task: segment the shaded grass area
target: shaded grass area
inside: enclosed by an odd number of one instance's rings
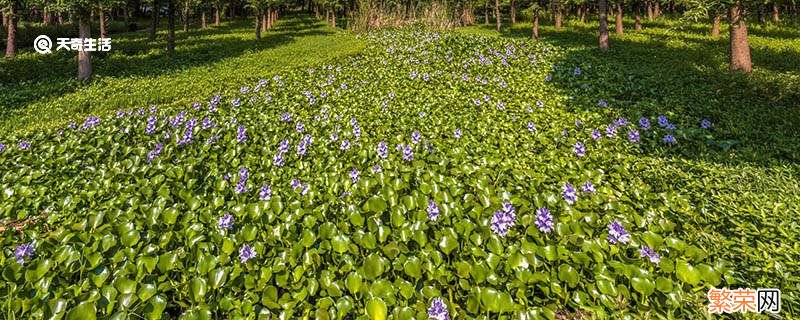
[[[31,131],[63,124],[69,120],[95,114],[104,114],[121,109],[144,108],[153,104],[163,107],[180,105],[185,106],[195,101],[206,100],[215,94],[238,90],[239,86],[270,76],[288,68],[314,64],[359,52],[364,45],[354,37],[334,35],[332,30],[312,18],[302,16],[279,20],[277,28],[264,34],[261,40],[256,40],[249,22],[238,22],[217,28],[176,33],[176,50],[173,58],[166,54],[165,32],[161,32],[156,42],[147,41],[148,32],[144,31],[114,35],[111,50],[108,54],[97,53],[93,56],[94,78],[89,84],[74,80],[77,66],[74,52],[59,51],[51,55],[40,55],[31,51],[24,51],[14,60],[0,62],[0,117],[0,130],[7,132]]]
[[[800,183],[800,135],[796,129],[800,119],[800,40],[795,29],[789,28],[751,26],[750,40],[754,71],[751,75],[731,74],[727,69],[728,35],[715,39],[707,35],[710,25],[682,25],[668,20],[646,23],[642,33],[627,30],[623,36],[614,35],[612,24],[611,50],[604,54],[597,49],[597,25],[569,22],[560,31],[548,26],[541,27],[541,41],[567,49],[566,57],[559,64],[564,70],[555,70],[553,83],[571,98],[567,108],[578,114],[603,115],[610,118],[622,116],[634,119],[641,115],[666,115],[680,126],[697,127],[699,119],[708,118],[715,124],[712,131],[716,144],[705,145],[687,144],[667,152],[639,156],[642,165],[638,173],[659,193],[679,192],[691,200],[691,212],[674,212],[676,221],[682,221],[678,230],[689,241],[705,247],[715,257],[732,263],[735,287],[773,287],[782,289],[785,314],[797,314],[800,303],[800,278],[794,270],[800,270],[800,191],[797,187]],[[531,24],[521,23],[503,31],[505,37],[530,38]],[[490,36],[498,36],[492,25],[461,28],[461,32]],[[579,66],[593,81],[570,80],[574,66]],[[598,99],[608,100],[609,108],[599,107]]]

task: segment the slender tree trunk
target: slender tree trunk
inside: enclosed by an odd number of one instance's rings
[[[321,17],[319,10],[319,5],[315,4],[314,7],[314,13],[317,20],[319,20]]]
[[[780,21],[779,5],[778,5],[774,3],[772,5],[772,20],[773,22],[777,22]]]
[[[153,9],[151,21],[150,40],[155,42],[156,38],[157,30],[159,23],[159,18],[160,4],[159,0],[153,0]]]
[[[201,13],[201,28],[202,30],[206,30],[207,29],[206,12],[205,8],[204,8]]]
[[[764,5],[760,5],[762,6],[759,6],[758,15],[758,19],[759,23],[763,28],[766,24],[766,9]]]
[[[5,28],[7,27],[8,23],[8,16],[4,13],[0,12],[0,15],[2,15],[2,27]]]
[[[515,0],[510,0],[510,21],[512,28],[513,26],[513,24],[516,23],[516,4]]]
[[[616,11],[615,24],[616,30],[615,30],[617,35],[622,35],[624,34],[623,25],[623,17],[622,4],[622,0],[617,0],[616,5]]]
[[[561,4],[557,1],[553,1],[554,5],[555,23],[555,28],[557,29],[561,29],[563,24],[562,23],[562,11]]]
[[[174,4],[176,0],[168,0],[168,27],[167,48],[167,52],[171,57],[174,53],[175,45],[175,8]]]
[[[78,62],[78,80],[89,80],[92,76],[92,70],[91,51],[86,51],[81,50],[77,52]],[[89,22],[90,18],[88,13],[78,14],[79,37],[83,39],[91,38],[90,26]]]
[[[710,35],[715,38],[718,38],[720,35],[720,22],[721,18],[719,14],[713,14],[713,18],[712,27]]]
[[[608,20],[607,22],[607,4],[606,0],[598,0],[599,27],[599,46],[601,51],[608,51],[609,47]]]
[[[98,6],[99,26],[100,38],[106,38],[106,28],[105,13],[102,1],[100,1]]]
[[[125,27],[128,28],[130,24],[130,8],[126,5],[124,5],[123,8],[123,16]]]
[[[184,1],[184,7],[182,11],[182,15],[183,29],[184,33],[189,31],[189,2],[185,0]]]
[[[648,21],[653,21],[654,17],[652,1],[648,0],[647,2],[646,0],[646,6]]]
[[[16,40],[17,24],[15,14],[14,5],[10,5],[8,9],[7,14],[3,16],[7,18],[7,36],[5,57],[10,59],[15,57],[16,49]]]
[[[532,35],[532,39],[538,39],[539,37],[539,13],[538,11],[533,13],[533,20]]]
[[[660,2],[659,0],[655,0],[654,3],[654,17],[656,18],[660,17],[661,13],[661,9]]]
[[[220,26],[221,19],[220,8],[220,3],[217,1],[215,4],[215,26],[218,27]]]
[[[496,25],[496,29],[498,33],[501,31],[501,25],[500,6],[500,0],[495,0],[495,9],[494,7],[495,13]]]
[[[46,6],[44,10],[43,21],[45,25],[51,25],[52,23],[52,14],[48,8],[47,7],[48,3],[44,5]]]
[[[746,21],[744,19],[744,13],[740,2],[738,1],[733,4],[730,10],[730,71],[740,71],[748,73],[752,70],[750,51],[748,39],[748,34]]]
[[[635,23],[635,31],[640,32],[642,31],[641,13],[642,9],[640,3],[634,3]]]
[[[268,24],[269,8],[267,8],[267,12],[262,15],[261,24],[261,29],[262,33],[265,33],[268,29]]]
[[[330,9],[326,9],[325,13],[326,13],[325,19],[325,23],[328,24],[329,24],[330,20]]]
[[[63,21],[63,16],[60,12],[58,13],[57,14],[57,21],[59,25],[63,25],[64,24]]]
[[[331,13],[332,23],[332,27],[335,31],[336,27],[336,14],[335,10],[332,10]]]
[[[588,10],[586,6],[585,5],[581,5],[579,8],[580,12],[579,13],[580,22],[584,24],[586,23],[587,12]]]
[[[261,20],[260,22],[261,15],[260,10],[256,9],[255,12],[255,35],[257,40],[260,40],[261,38]]]
[[[484,9],[484,21],[485,25],[489,26],[489,17],[488,0],[485,4]]]

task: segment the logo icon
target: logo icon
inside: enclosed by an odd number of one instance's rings
[[[34,47],[35,51],[41,54],[47,54],[51,53],[52,45],[52,41],[48,36],[44,35],[41,35],[34,39]]]

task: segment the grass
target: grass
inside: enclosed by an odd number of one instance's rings
[[[0,129],[4,132],[28,132],[65,124],[65,115],[80,117],[96,114],[107,114],[118,109],[135,108],[154,104],[160,107],[185,106],[218,93],[223,93],[238,89],[237,84],[269,77],[286,69],[319,63],[323,61],[355,54],[362,49],[363,44],[354,37],[338,36],[330,29],[310,18],[299,17],[281,20],[276,29],[265,33],[260,41],[255,40],[254,33],[245,21],[206,30],[193,30],[187,33],[177,31],[175,56],[170,58],[166,53],[165,33],[161,31],[157,42],[147,42],[148,31],[112,35],[112,50],[108,55],[96,54],[93,59],[94,79],[89,84],[75,81],[76,67],[74,52],[59,51],[44,57],[32,51],[23,52],[14,60],[0,60],[0,114],[0,118],[14,121],[0,121]]]

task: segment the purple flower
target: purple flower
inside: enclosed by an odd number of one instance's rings
[[[244,243],[240,250],[240,254],[239,257],[242,263],[244,263],[253,258],[257,255],[254,249],[248,245]]]
[[[197,119],[195,118],[191,118],[190,120],[186,122],[184,134],[182,138],[176,143],[179,145],[188,144],[192,142],[193,140],[193,130],[196,125],[197,121]]]
[[[71,121],[68,126],[69,129],[74,129],[76,128],[76,124],[75,121]]]
[[[433,221],[437,221],[440,213],[440,210],[436,203],[432,200],[430,200],[427,207],[427,211],[429,220]]]
[[[244,126],[240,125],[237,129],[237,142],[242,143],[246,142],[247,138],[246,132],[246,128]]]
[[[306,154],[307,150],[307,140],[304,139],[299,142],[296,150],[296,154],[299,156],[303,156]]]
[[[235,193],[239,194],[244,193],[247,191],[246,183],[248,178],[249,178],[249,173],[248,169],[243,167],[239,171],[239,179],[235,187],[234,188]]]
[[[293,189],[297,189],[297,188],[301,187],[302,184],[300,180],[296,179],[294,179],[290,181],[290,184]]]
[[[354,168],[350,171],[349,176],[353,183],[355,183],[358,181],[359,177],[359,171],[355,168]]]
[[[701,128],[705,129],[709,129],[710,128],[712,124],[710,120],[706,119],[702,119],[700,123]]]
[[[153,159],[159,156],[163,148],[163,146],[161,142],[157,143],[154,149],[148,154],[147,161],[149,163],[151,163]]]
[[[200,102],[194,102],[192,105],[195,110],[200,110],[201,106],[202,106]]]
[[[362,134],[362,132],[358,124],[356,123],[354,124],[353,125],[353,133],[356,139],[360,138]]]
[[[576,120],[575,123],[576,128],[578,129],[582,128],[582,121],[580,120]]]
[[[608,225],[608,239],[607,237],[608,242],[612,244],[623,243],[628,243],[630,240],[630,236],[627,230],[624,229],[623,225],[619,222],[615,220]]]
[[[295,130],[300,133],[304,132],[304,126],[302,122],[298,121],[296,124]]]
[[[574,75],[581,75],[582,72],[580,68],[575,68],[574,73]]]
[[[628,122],[626,118],[625,117],[621,117],[618,119],[613,121],[614,125],[618,127],[623,127],[628,125]]]
[[[503,110],[505,109],[504,105],[502,101],[498,101],[497,105],[497,109],[499,110]]]
[[[340,149],[343,150],[349,150],[350,148],[350,144],[349,140],[342,140]]]
[[[331,133],[330,138],[331,141],[334,142],[338,140],[338,135],[335,133]]]
[[[419,142],[421,138],[421,133],[417,131],[414,131],[412,134],[412,143],[416,144],[419,143]]]
[[[567,130],[563,130],[562,132],[562,136],[564,137],[568,137],[569,136],[569,132]]]
[[[204,118],[202,121],[201,129],[206,129],[211,128],[216,126],[216,124],[211,121],[212,120],[208,118]]]
[[[544,104],[543,103],[541,100],[537,100],[536,105],[541,108],[541,106],[542,108]]]
[[[1,152],[5,151],[7,147],[5,146],[7,145],[1,144],[0,145],[0,152]]]
[[[406,146],[402,148],[403,152],[403,159],[407,161],[412,161],[413,159],[413,151],[411,147],[410,146]]]
[[[654,251],[651,247],[645,246],[641,248],[640,247],[639,253],[641,258],[648,258],[651,263],[655,263],[656,264],[660,263],[660,255]]]
[[[456,139],[460,139],[462,135],[462,133],[460,129],[456,129],[454,132],[454,136]]]
[[[285,166],[284,165],[284,161],[283,152],[277,152],[273,157],[273,165],[279,167]]]
[[[289,141],[286,139],[284,139],[279,143],[278,148],[280,153],[287,153],[289,150]]]
[[[676,126],[675,125],[670,123],[671,124],[667,124],[666,129],[669,130],[676,130]]]
[[[231,102],[234,107],[239,107],[240,105],[240,100],[238,98],[234,98]]]
[[[15,258],[19,264],[25,264],[26,260],[30,260],[33,256],[35,252],[34,247],[30,244],[23,244],[17,246],[14,251]]]
[[[675,140],[674,136],[668,134],[664,136],[663,139],[662,139],[665,144],[670,145],[674,145],[676,142],[676,138]]]
[[[259,192],[259,200],[270,200],[273,193],[270,186],[265,184],[266,185],[263,185]]]
[[[427,309],[428,315],[428,319],[443,320],[450,320],[450,315],[448,309],[447,311],[447,306],[442,298],[434,298],[431,303],[431,306]]]
[[[640,135],[638,131],[639,130],[633,129],[628,132],[628,140],[632,143],[637,143],[640,139]]]
[[[301,187],[300,195],[301,193],[301,195],[305,195],[309,189],[309,185],[307,184],[303,184]]]
[[[535,125],[532,121],[528,121],[527,126],[527,130],[530,132],[534,132],[536,129]]]
[[[545,80],[548,82],[552,80],[552,79],[551,75],[547,74]]]
[[[603,99],[599,99],[598,101],[598,105],[606,108],[608,107],[608,102]]]
[[[226,213],[218,219],[218,227],[222,229],[226,229],[228,230],[232,229],[233,225],[233,215],[229,213]]]
[[[90,129],[94,127],[100,123],[100,119],[94,116],[89,116],[85,121],[82,127],[82,129]]]
[[[662,115],[659,115],[657,119],[658,125],[663,128],[665,128],[668,126],[669,122],[666,116]]]
[[[377,152],[379,158],[383,158],[384,159],[388,157],[388,151],[387,144],[385,141],[381,141],[378,145]]]
[[[283,122],[287,122],[291,121],[291,114],[289,113],[283,113],[280,119]]]
[[[577,195],[576,190],[573,186],[568,183],[565,182],[562,186],[562,197],[568,204],[573,205],[576,203],[577,199]]]
[[[207,145],[208,144],[211,144],[217,141],[219,137],[217,136],[219,135],[214,135],[210,137],[206,140]]]
[[[650,126],[650,122],[648,118],[644,117],[641,117],[639,120],[639,124],[642,129],[646,131],[649,130]]]
[[[248,93],[249,89],[246,85],[245,87],[241,87],[240,92],[244,94]]]
[[[157,118],[155,115],[150,115],[148,118],[145,130],[145,134],[150,134],[154,133],[156,128]]]
[[[578,142],[574,145],[573,150],[573,151],[577,157],[582,157],[586,155],[586,150],[585,146],[582,142]]]
[[[606,132],[606,136],[609,137],[616,137],[617,133],[617,129],[616,126],[612,125],[608,125],[605,130]]]
[[[540,231],[544,233],[550,233],[554,228],[553,216],[550,211],[546,208],[543,207],[536,210],[535,220],[535,224]]]
[[[419,117],[421,118],[425,116],[427,114],[423,111],[419,113]]]
[[[596,192],[595,187],[593,183],[588,181],[581,185],[581,191],[584,193],[589,194],[593,194]]]
[[[30,149],[31,145],[32,144],[28,141],[22,140],[24,141],[19,142],[19,149],[21,150],[25,150]]]
[[[157,109],[156,105],[151,105],[148,110],[150,114],[151,113],[155,113],[157,110]]]
[[[513,207],[510,203],[504,203],[501,209],[496,211],[493,216],[491,220],[491,224],[490,229],[501,237],[505,237],[508,233],[509,229],[515,225],[516,216],[515,211]]]
[[[591,137],[596,141],[602,138],[602,135],[600,131],[596,129],[593,129],[591,133]]]

